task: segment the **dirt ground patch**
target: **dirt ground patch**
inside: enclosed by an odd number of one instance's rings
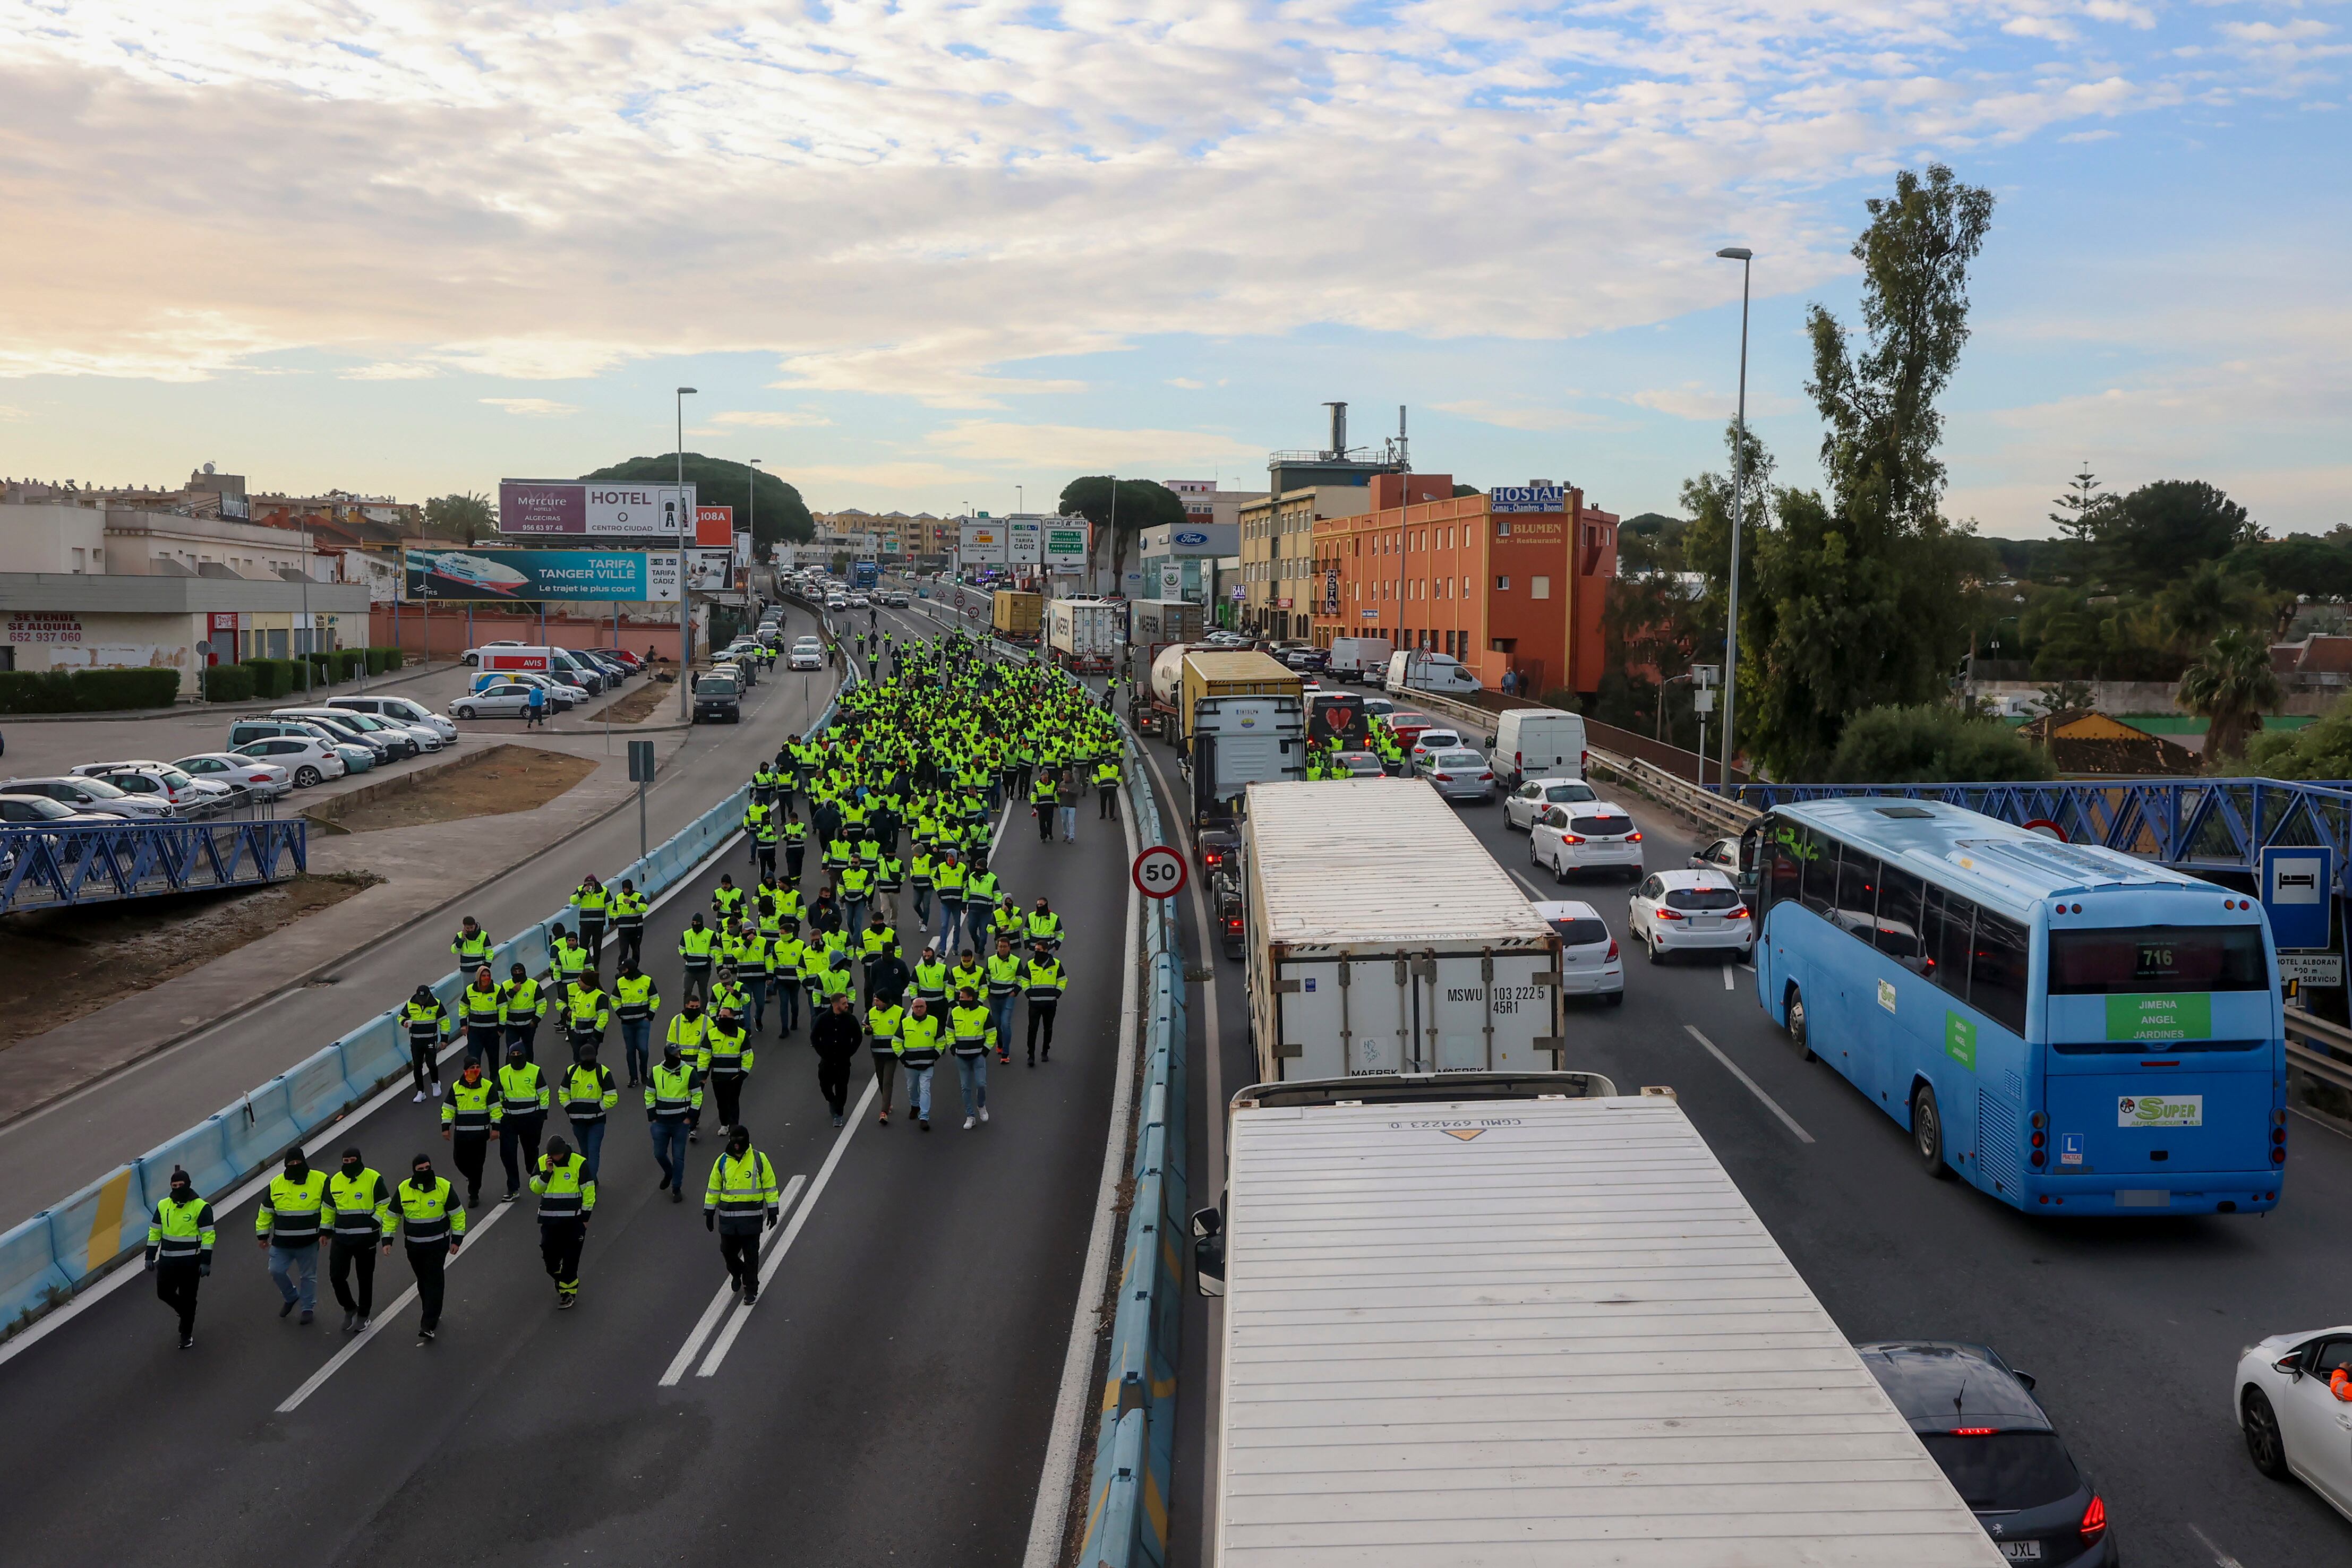
[[[362,872],[314,876],[306,874],[250,891],[176,894],[11,915],[0,921],[0,1048],[43,1032],[214,960],[320,909],[331,907],[383,880]]]
[[[596,760],[519,745],[500,745],[424,778],[411,787],[381,794],[338,809],[341,802],[331,799],[305,814],[333,827],[353,833],[415,826],[532,810],[558,797],[596,770]]]
[[[634,691],[583,716],[584,721],[621,723],[638,723],[656,711],[667,697],[675,705],[677,687],[648,680]]]

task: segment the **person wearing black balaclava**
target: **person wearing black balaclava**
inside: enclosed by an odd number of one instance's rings
[[[367,1166],[358,1147],[343,1149],[338,1172],[330,1179],[329,1195],[333,1218],[328,1270],[334,1294],[345,1312],[344,1333],[357,1333],[366,1328],[372,1316],[376,1249],[392,1225],[389,1186],[378,1172]],[[357,1293],[351,1289],[351,1276],[356,1265]]]
[[[705,1196],[706,1228],[719,1233],[722,1259],[731,1283],[746,1307],[755,1303],[758,1297],[761,1231],[775,1227],[780,1217],[780,1194],[772,1163],[765,1155],[752,1150],[749,1127],[738,1124],[729,1128],[725,1150],[713,1166]]]
[[[144,1268],[156,1274],[157,1297],[178,1313],[179,1348],[191,1349],[200,1279],[209,1275],[215,1238],[215,1217],[210,1204],[195,1195],[189,1174],[175,1166],[170,1175],[168,1195],[155,1206],[148,1230]]]
[[[435,1175],[429,1157],[420,1153],[412,1159],[412,1176],[394,1190],[407,1258],[416,1277],[421,1308],[418,1337],[423,1343],[435,1340],[444,1300],[444,1272],[447,1260],[457,1252],[467,1222],[467,1209],[455,1200],[453,1184]],[[389,1253],[393,1239],[387,1234],[382,1244]]]
[[[594,1209],[598,1187],[583,1159],[572,1151],[567,1140],[558,1134],[548,1139],[546,1155],[541,1157],[529,1185],[539,1199],[538,1214],[543,1265],[556,1287],[559,1309],[575,1305],[579,1290],[579,1269],[586,1226]]]

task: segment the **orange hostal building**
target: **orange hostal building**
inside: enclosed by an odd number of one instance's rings
[[[1530,695],[1556,689],[1597,691],[1603,665],[1602,613],[1617,559],[1617,516],[1585,505],[1580,489],[1568,486],[1555,512],[1496,512],[1490,494],[1454,497],[1450,475],[1373,475],[1370,511],[1316,521],[1313,641],[1327,648],[1336,636],[1387,637],[1397,646],[1449,653],[1474,668],[1487,690],[1498,690],[1506,670],[1517,670]]]

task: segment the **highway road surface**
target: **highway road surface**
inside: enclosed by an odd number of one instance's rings
[[[805,1040],[761,1036],[743,1114],[794,1196],[766,1252],[772,1281],[754,1310],[724,1304],[724,1269],[698,1209],[716,1137],[696,1145],[689,1203],[668,1202],[632,1097],[613,1116],[576,1311],[556,1312],[529,1198],[479,1211],[449,1277],[438,1342],[417,1343],[415,1307],[387,1308],[409,1281],[399,1249],[378,1273],[378,1332],[360,1342],[343,1335],[328,1291],[313,1327],[281,1319],[247,1204],[225,1214],[193,1352],[175,1349],[170,1313],[136,1278],[0,1367],[0,1462],[15,1479],[0,1497],[0,1559],[27,1568],[156,1558],[184,1565],[283,1561],[341,1564],[735,1562],[1008,1563],[1022,1558],[1071,1323],[1107,1133],[1119,1009],[1128,849],[1118,828],[1083,815],[1077,845],[1041,844],[1024,808],[1013,808],[996,865],[1022,901],[1045,894],[1066,921],[1070,980],[1050,1065],[992,1067],[992,1123],[963,1133],[950,1070],[929,1134],[901,1116],[876,1124],[864,1060],[855,1068],[851,1124],[831,1128]],[[403,1093],[325,1142],[322,1166],[348,1142],[393,1179],[424,1149],[454,1175],[427,1103]],[[678,998],[676,934],[725,870],[750,870],[739,846],[655,914],[646,946],[670,1011]],[[694,792],[706,803],[737,784],[749,761],[714,757]],[[744,730],[772,745],[782,726],[755,719]],[[541,1061],[566,1055],[542,1030]]]

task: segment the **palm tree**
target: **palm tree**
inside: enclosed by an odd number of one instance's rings
[[[2193,648],[2215,639],[2227,631],[2252,625],[2263,610],[2249,585],[2228,571],[2221,562],[2207,559],[2163,589],[2157,596],[2158,612],[2183,649]]]
[[[2242,755],[2247,737],[2259,727],[2261,715],[2279,703],[2282,690],[2272,666],[2270,650],[2263,640],[2242,629],[2231,629],[2219,634],[2184,672],[2176,700],[2180,706],[2210,720],[2204,752],[2209,772],[2224,758]]]

